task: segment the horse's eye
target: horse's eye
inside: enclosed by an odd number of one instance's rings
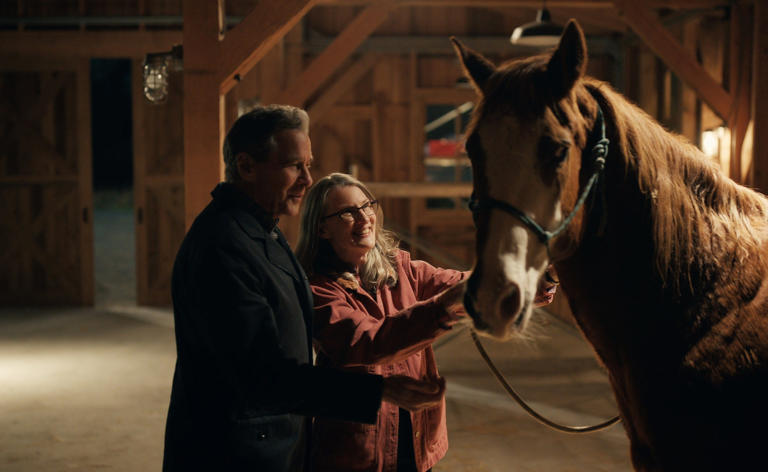
[[[554,153],[555,160],[559,163],[563,161],[567,158],[570,147],[570,142],[563,141],[557,144],[559,144],[557,148]]]
[[[571,144],[569,140],[559,140],[545,135],[540,139],[538,153],[541,162],[556,166],[563,162],[567,158],[569,149]]]

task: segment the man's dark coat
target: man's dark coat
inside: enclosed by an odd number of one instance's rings
[[[177,359],[166,428],[163,471],[236,470],[295,472],[304,470],[311,416],[329,416],[348,420],[374,423],[381,400],[381,377],[348,373],[312,366],[311,353],[312,299],[306,277],[282,235],[262,209],[233,185],[224,183],[213,189],[213,200],[196,219],[181,246],[174,265],[172,287],[177,348]]]

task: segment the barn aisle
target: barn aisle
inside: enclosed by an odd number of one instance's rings
[[[0,310],[0,470],[5,472],[48,471],[160,471],[163,430],[175,354],[171,314],[167,311],[115,305],[99,309],[23,310]],[[437,472],[577,471],[629,471],[627,440],[621,427],[583,437],[554,432],[534,422],[502,392],[476,352],[466,331],[437,348],[440,369],[448,380],[448,417],[451,446],[445,459],[433,469]],[[571,327],[546,315],[541,315],[535,341],[502,344],[485,341],[486,347],[517,388],[546,414],[566,422],[589,422],[609,416],[615,412],[605,378],[588,349]]]

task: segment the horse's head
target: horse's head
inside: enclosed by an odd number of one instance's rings
[[[485,58],[453,39],[455,47],[468,77],[480,95],[480,103],[475,111],[466,146],[474,171],[474,192],[471,204],[477,229],[475,269],[468,282],[465,304],[478,329],[499,338],[504,338],[524,328],[531,314],[537,285],[548,265],[550,253],[569,245],[563,235],[573,232],[581,223],[580,213],[560,235],[551,238],[546,235],[561,225],[573,209],[578,196],[582,149],[586,146],[591,126],[595,124],[598,107],[581,83],[586,66],[587,51],[583,33],[575,21],[571,20],[565,29],[558,47],[550,54],[512,61],[497,68]]]

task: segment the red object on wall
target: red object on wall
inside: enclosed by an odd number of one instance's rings
[[[455,156],[460,152],[461,142],[443,138],[441,139],[433,139],[428,141],[428,155],[434,157],[451,157]]]

